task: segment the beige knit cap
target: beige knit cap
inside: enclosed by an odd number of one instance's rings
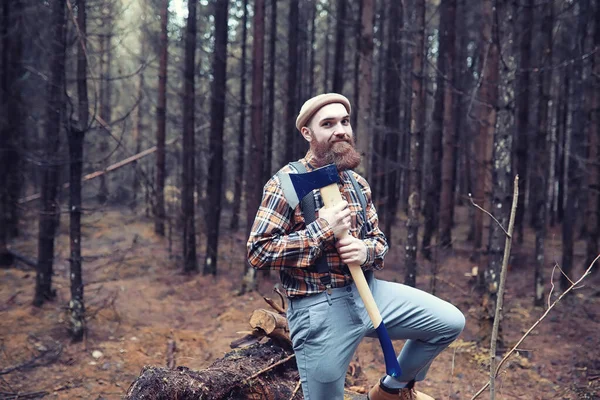
[[[324,94],[318,95],[308,100],[304,103],[296,120],[296,128],[300,131],[317,112],[326,105],[334,103],[341,103],[346,109],[349,115],[351,112],[351,108],[349,100],[343,95],[335,93],[328,93]]]

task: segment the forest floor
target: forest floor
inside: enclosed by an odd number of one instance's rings
[[[38,398],[77,399],[117,399],[123,396],[144,365],[165,366],[168,340],[176,342],[176,364],[202,370],[230,350],[229,344],[249,329],[248,320],[253,310],[268,307],[261,296],[277,297],[272,291],[278,280],[276,272],[270,279],[259,274],[259,291],[237,295],[242,279],[246,239],[242,231],[231,233],[223,222],[217,277],[183,274],[179,253],[179,233],[175,234],[171,253],[168,239],[154,235],[152,220],[127,209],[105,208],[88,212],[83,219],[83,240],[85,299],[88,314],[87,335],[82,343],[71,343],[68,335],[66,308],[70,299],[69,274],[68,216],[64,216],[56,243],[53,284],[57,297],[40,308],[32,306],[36,271],[20,263],[14,267],[0,270],[0,398]],[[497,381],[498,399],[600,399],[600,272],[584,280],[584,286],[560,302],[521,346],[520,351],[506,363]],[[467,209],[458,208],[453,250],[439,256],[435,294],[459,307],[467,317],[467,325],[462,336],[433,363],[427,380],[419,385],[419,389],[441,399],[470,399],[488,380],[489,342],[478,342],[480,299],[468,275],[477,263],[469,259],[472,245],[466,241]],[[508,277],[502,326],[505,343],[511,347],[543,313],[545,309],[532,307],[534,235],[527,230],[523,245],[514,244],[512,261]],[[377,340],[365,339],[356,352],[366,387],[376,382],[384,370]],[[403,282],[403,221],[399,220],[385,269],[377,274],[379,278]],[[545,271],[546,293],[551,289],[551,274],[556,262],[560,262],[560,230],[549,232],[546,247],[548,251]],[[32,258],[36,257],[37,223],[33,217],[23,228],[23,236],[11,248]],[[421,261],[417,287],[430,291],[432,263]],[[582,274],[583,241],[578,241],[576,247],[576,266],[573,276],[577,278]],[[30,367],[7,371],[38,356]],[[396,351],[401,348],[403,342],[395,342]]]

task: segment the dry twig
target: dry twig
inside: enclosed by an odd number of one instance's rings
[[[295,354],[291,354],[291,355],[261,370],[249,377],[244,380],[244,382],[247,382],[255,378],[264,373],[269,371],[274,368],[285,363],[295,357]]]
[[[504,357],[499,364],[496,369],[495,376],[497,376],[502,366],[507,360],[516,350],[530,333],[544,320],[549,313],[562,298],[566,295],[584,280],[590,274],[593,267],[596,262],[600,257],[600,253],[592,262],[588,267],[582,276],[561,294],[549,307],[544,313],[527,331],[511,349]],[[489,381],[470,399],[473,400],[479,396],[483,391],[489,387]]]
[[[514,179],[513,201],[509,219],[508,233],[506,231],[506,237],[500,278],[500,282],[497,297],[496,306],[491,338],[490,357],[490,395],[491,400],[495,400],[495,375],[497,340],[499,332],[499,327],[503,303],[504,292],[509,259],[510,255],[512,240],[512,236],[514,228],[514,224],[516,213],[519,189],[518,191],[518,174]]]
[[[296,394],[299,390],[301,386],[301,380],[298,380],[298,381],[293,392],[292,393],[289,400],[293,400]]]
[[[275,302],[273,299],[267,297],[263,297],[263,298],[274,310],[280,314],[284,314],[286,313],[284,309],[276,303]]]

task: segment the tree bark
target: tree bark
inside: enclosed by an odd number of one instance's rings
[[[412,83],[410,136],[409,189],[407,232],[405,260],[406,258],[406,271],[404,283],[412,287],[416,287],[418,234],[420,212],[421,174],[421,150],[425,116],[424,87],[424,69],[423,64],[425,20],[425,2],[415,2],[413,23],[411,24],[416,31],[413,38],[415,45],[412,57]]]
[[[380,204],[385,195],[382,189],[382,156],[383,154],[382,147],[384,131],[382,121],[382,116],[383,112],[382,107],[384,95],[384,83],[386,72],[386,64],[385,60],[386,54],[385,46],[386,30],[386,0],[381,0],[378,9],[378,18],[376,18],[377,28],[377,84],[373,117],[376,122],[372,134],[373,138],[372,151],[370,158],[369,173],[368,177],[372,188],[374,201],[381,214]],[[380,219],[380,225],[385,221]]]
[[[530,96],[530,56],[532,49],[533,16],[534,0],[528,0],[521,8],[520,12],[521,16],[520,30],[521,34],[519,49],[520,59],[519,67],[520,71],[517,76],[517,88],[518,92],[516,97],[517,120],[515,162],[516,168],[516,172],[519,176],[520,186],[524,189],[520,191],[515,221],[515,226],[517,234],[517,241],[522,244],[523,238],[523,218],[525,211],[525,196],[527,184],[528,164],[528,145],[530,134],[529,116],[530,112],[529,108]],[[542,6],[542,10],[551,5]],[[532,167],[536,168],[535,163]],[[534,149],[535,152],[540,149]]]
[[[534,299],[534,305],[542,307],[544,300],[544,277],[543,272],[545,265],[544,244],[546,233],[547,217],[548,167],[548,148],[547,143],[549,135],[549,105],[552,82],[552,71],[550,67],[552,60],[553,13],[552,6],[548,6],[543,12],[541,33],[543,42],[542,47],[543,52],[541,70],[538,76],[540,91],[537,128],[535,139],[535,147],[533,155],[531,191],[532,201],[532,210],[535,215],[534,224],[536,234],[535,245]],[[525,20],[524,22],[531,28],[532,22]],[[519,227],[521,237],[523,227]]]
[[[69,305],[69,316],[70,334],[75,341],[82,341],[85,331],[85,323],[84,288],[82,276],[81,237],[82,191],[82,179],[84,151],[83,147],[85,134],[88,128],[89,112],[89,105],[87,85],[87,70],[88,66],[86,53],[87,23],[87,6],[85,0],[79,0],[77,10],[78,41],[77,46],[77,82],[78,104],[78,125],[70,127],[69,134],[70,175],[70,204],[69,208],[70,218],[70,276],[71,298]]]
[[[298,35],[299,13],[299,7],[298,0],[291,0],[288,21],[288,60],[287,69],[286,106],[284,118],[284,127],[286,131],[293,139],[287,142],[285,149],[285,162],[291,161],[295,158],[294,149],[294,143],[297,143],[297,135],[295,135],[295,117],[297,114],[297,95],[298,55]],[[264,48],[262,41],[260,46]],[[263,49],[261,47],[261,58]],[[264,28],[260,28],[264,33]]]
[[[600,216],[600,158],[599,154],[600,148],[600,53],[600,22],[600,2],[596,0],[596,12],[594,32],[594,44],[596,51],[593,57],[593,64],[592,69],[594,77],[592,83],[592,91],[590,123],[588,130],[589,137],[588,170],[588,198],[586,218],[587,226],[586,260],[584,265],[590,265],[597,254],[599,254],[598,245],[598,239],[600,234],[598,225]],[[598,267],[592,270],[597,274]]]
[[[456,38],[455,34],[456,12],[456,0],[452,0],[448,2],[447,11],[448,15],[447,32],[444,32],[447,48],[444,54],[446,69],[446,81],[443,90],[444,95],[443,120],[443,135],[441,169],[441,183],[439,217],[439,244],[443,247],[451,247],[454,203],[455,173],[455,155],[456,149],[455,144],[456,140],[455,99],[454,91],[455,85],[455,57],[456,51],[455,46]]]
[[[236,165],[236,173],[234,177],[234,196],[232,216],[229,228],[235,231],[239,228],[240,213],[242,198],[242,192],[245,156],[245,135],[246,113],[246,77],[247,51],[248,1],[244,0],[243,5],[242,30],[242,48],[240,82],[240,97],[238,139],[238,143]],[[274,99],[270,98],[267,116],[267,129],[272,129],[273,123],[273,109],[274,105],[270,102]],[[274,69],[271,69],[271,78],[274,84]],[[274,68],[274,60],[271,60],[270,67]],[[272,88],[269,80],[269,91],[274,90],[274,86]],[[272,0],[272,2],[276,9],[276,1]],[[274,40],[272,37],[272,43],[274,47]]]
[[[248,237],[262,197],[262,185],[260,181],[263,168],[263,157],[262,152],[264,148],[263,125],[263,91],[264,69],[264,30],[265,8],[264,0],[255,0],[255,6],[253,24],[254,28],[253,37],[252,66],[253,66],[252,83],[251,137],[250,141],[249,158],[253,163],[252,168],[246,168],[246,196],[247,200],[246,207],[247,237]],[[255,270],[246,262],[245,269],[245,276],[243,280],[241,292],[252,291],[256,286]]]
[[[46,301],[55,297],[55,292],[52,288],[52,283],[54,248],[54,240],[60,214],[59,204],[57,199],[59,167],[60,163],[58,153],[60,141],[59,134],[61,130],[61,120],[63,109],[64,79],[65,65],[65,0],[56,0],[52,5],[50,48],[50,77],[48,85],[48,91],[44,145],[45,155],[41,170],[41,198],[39,218],[38,249],[38,261],[36,275],[36,286],[33,304],[39,307]]]
[[[159,68],[158,99],[156,111],[157,118],[156,147],[157,145],[155,172],[156,173],[154,214],[155,220],[155,233],[164,237],[165,231],[165,200],[164,196],[165,176],[165,167],[166,156],[165,151],[166,129],[166,115],[167,99],[166,95],[167,85],[168,42],[168,34],[167,29],[169,12],[168,14],[169,0],[162,0],[160,12],[161,26],[159,56]]]
[[[493,39],[492,35],[494,0],[485,0],[481,2],[482,8],[481,18],[483,25],[482,29],[480,60],[482,78],[479,96],[478,117],[479,131],[477,135],[477,153],[478,160],[475,198],[484,209],[489,209],[490,190],[492,189],[491,178],[491,163],[494,133],[496,122],[498,91],[498,71],[499,51],[497,43]],[[480,250],[482,246],[484,221],[484,213],[475,213],[475,232],[474,243],[475,249]]]
[[[358,100],[357,119],[354,129],[357,133],[356,137],[358,150],[362,157],[361,164],[356,171],[363,176],[368,177],[370,172],[369,163],[369,158],[371,154],[374,125],[371,121],[372,113],[371,99],[373,86],[373,56],[374,42],[373,34],[374,30],[373,26],[374,4],[374,0],[361,0],[361,6],[362,10],[360,24],[361,29],[358,43],[359,63]]]
[[[137,107],[134,114],[133,129],[133,135],[132,140],[135,145],[135,153],[137,154],[141,151],[142,139],[141,133],[143,130],[143,119],[144,81],[144,71],[139,71],[137,91]],[[141,172],[138,168],[138,163],[135,161],[132,168],[134,172],[133,185],[133,190],[131,206],[134,210],[138,204],[138,194],[141,190],[140,179]],[[140,43],[139,64],[146,64],[147,50],[147,34],[145,30],[140,30]],[[147,2],[142,0],[142,13],[147,14]]]
[[[494,21],[499,21],[492,26],[493,35],[492,39],[501,54],[504,61],[503,68],[500,68],[499,59],[493,57],[494,64],[489,66],[496,68],[496,72],[499,79],[496,83],[498,96],[497,100],[497,115],[493,145],[492,174],[492,196],[490,200],[490,209],[499,223],[492,221],[489,228],[489,250],[488,265],[485,271],[486,295],[484,301],[488,308],[485,322],[491,324],[494,318],[498,296],[498,292],[506,239],[505,231],[508,227],[513,192],[512,183],[512,170],[511,166],[512,140],[514,133],[514,108],[510,107],[514,100],[514,76],[516,68],[513,48],[514,44],[513,26],[514,14],[513,6],[510,0],[498,0],[492,15]]]
[[[431,259],[431,241],[439,225],[440,192],[441,186],[441,169],[442,149],[443,127],[444,105],[444,92],[445,82],[448,71],[452,66],[448,67],[446,63],[447,59],[445,55],[449,48],[449,43],[447,42],[449,29],[448,24],[450,23],[447,9],[450,1],[444,0],[440,2],[439,15],[439,25],[438,34],[439,48],[437,60],[436,87],[434,98],[434,106],[432,114],[431,128],[430,167],[430,174],[426,174],[426,192],[424,206],[424,230],[422,240],[422,252],[426,259]]]
[[[71,298],[69,305],[69,328],[72,338],[76,341],[82,341],[85,331],[85,311],[83,295],[84,289],[82,274],[81,237],[81,221],[82,199],[81,192],[82,186],[83,142],[85,131],[81,131],[78,127],[71,127],[69,134],[70,176],[70,201],[69,205],[70,221],[70,276]],[[81,1],[78,5],[78,13],[81,13]]]
[[[19,232],[18,226],[19,218],[18,199],[21,193],[22,181],[20,176],[21,160],[19,149],[21,145],[24,132],[23,108],[24,68],[22,56],[23,51],[24,13],[22,0],[15,0],[10,2],[5,2],[2,7],[2,27],[0,33],[2,37],[2,54],[0,84],[0,113],[4,113],[5,119],[0,124],[0,255],[4,251],[7,241],[17,236]]]
[[[100,42],[100,55],[99,59],[100,74],[99,91],[98,95],[99,99],[99,112],[98,116],[104,121],[110,125],[112,116],[112,88],[113,84],[111,78],[112,57],[113,53],[112,43],[112,39],[114,32],[114,22],[116,18],[114,10],[114,2],[110,1],[103,7],[101,21],[101,32],[98,38]],[[100,176],[100,183],[97,195],[97,200],[102,204],[108,200],[110,190],[108,181],[106,176]],[[109,145],[109,141],[108,137],[110,132],[104,128],[100,137],[100,143],[99,147],[100,153],[103,157],[107,157],[107,161],[110,165]]]
[[[268,95],[265,131],[265,163],[263,175],[263,179],[265,182],[271,177],[272,173],[273,138],[275,109],[275,95],[276,57],[277,27],[277,0],[271,0],[271,5],[269,45],[269,74],[267,84],[267,91]],[[244,35],[243,59],[245,63],[245,46],[246,40]],[[244,77],[244,85],[245,83],[245,75]]]
[[[197,18],[196,13],[197,5],[196,1],[188,1],[188,17],[185,38],[184,85],[183,120],[184,124],[183,131],[182,162],[182,196],[181,200],[182,212],[183,240],[183,259],[185,272],[194,272],[198,270],[198,266],[196,254],[195,209],[194,199],[195,179],[195,62],[197,27]]]
[[[337,0],[336,5],[337,12],[336,29],[335,52],[334,59],[333,92],[343,94],[344,88],[345,55],[345,39],[347,34],[346,30],[347,6],[347,0]]]
[[[223,171],[223,146],[226,91],[227,55],[227,38],[228,0],[218,0],[215,4],[215,45],[213,63],[213,79],[211,93],[211,121],[209,151],[209,164],[207,181],[208,205],[206,212],[206,225],[207,243],[205,264],[203,271],[204,275],[217,273],[218,247],[220,225]]]
[[[315,94],[315,67],[316,45],[317,6],[316,0],[311,6],[311,30],[310,34],[309,55],[309,95]]]
[[[587,33],[588,18],[590,11],[589,0],[582,0],[578,3],[577,31],[575,43],[573,70],[573,88],[572,133],[569,151],[567,152],[568,164],[567,196],[562,229],[563,250],[561,267],[563,271],[560,281],[561,290],[565,290],[571,285],[570,280],[573,265],[575,226],[580,199],[580,192],[583,181],[584,167],[581,160],[585,160],[585,150],[584,146],[587,117],[585,107],[586,97],[585,97],[583,69],[584,65],[585,44]]]
[[[394,223],[399,197],[398,191],[399,161],[398,149],[400,140],[400,124],[401,104],[399,95],[402,85],[401,65],[402,61],[402,49],[400,29],[391,25],[388,34],[387,62],[385,94],[384,119],[385,132],[382,155],[384,164],[381,184],[385,190],[386,201],[383,205],[383,210],[379,214],[382,220],[385,233],[391,243],[391,229]],[[403,7],[400,2],[391,2],[389,14],[390,21],[402,21]]]

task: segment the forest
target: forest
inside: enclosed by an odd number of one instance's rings
[[[456,305],[468,319],[464,333],[434,363],[424,387],[437,399],[600,399],[600,275],[598,271],[600,220],[600,0],[4,0],[0,18],[0,399],[71,398],[98,399],[136,398],[135,386],[157,367],[167,381],[173,371],[207,371],[225,365],[233,348],[262,349],[279,338],[254,326],[255,312],[270,305],[277,313],[286,308],[277,271],[256,271],[248,264],[246,244],[267,180],[283,166],[304,156],[309,147],[294,125],[302,103],[318,93],[341,93],[352,102],[351,123],[362,162],[355,170],[369,181],[380,224],[391,248],[377,277],[420,288]],[[158,398],[302,399],[295,363],[283,345],[281,365],[258,367],[230,389],[205,397],[178,397],[175,391]],[[359,399],[384,373],[377,341],[368,339],[360,345],[345,379],[350,397]],[[280,381],[284,392],[270,392]]]

